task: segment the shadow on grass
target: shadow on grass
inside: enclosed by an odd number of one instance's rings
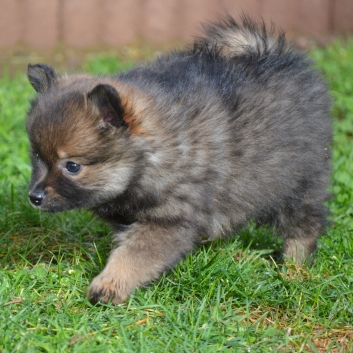
[[[42,262],[55,264],[58,258],[63,259],[70,262],[78,256],[92,263],[96,263],[103,267],[112,247],[112,230],[88,211],[70,211],[57,214],[46,214],[31,207],[27,199],[27,190],[23,184],[16,187],[3,188],[0,224],[0,263],[3,268],[25,263],[30,266]],[[206,243],[200,247],[202,252],[208,249],[217,249],[221,250],[225,247],[234,242],[234,238],[238,239],[239,248],[234,249],[234,256],[237,257],[241,253],[248,250],[264,251],[262,256],[268,259],[273,258],[277,261],[280,259],[282,240],[276,236],[273,228],[267,227],[257,227],[254,222],[250,222],[247,226],[238,230],[233,236]],[[98,267],[92,271],[100,272]]]
[[[95,262],[96,257],[100,257],[99,263],[105,261],[111,249],[111,232],[107,226],[87,211],[79,211],[65,212],[58,214],[46,214],[31,207],[27,199],[27,187],[17,186],[19,187],[2,188],[2,198],[0,222],[0,264],[2,268],[24,263],[30,266],[42,262],[56,263],[58,257],[70,260],[78,256],[88,261]]]

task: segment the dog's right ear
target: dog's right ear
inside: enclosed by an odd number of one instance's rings
[[[39,93],[43,93],[51,87],[57,76],[55,72],[52,67],[48,66],[49,65],[39,63],[34,65],[29,64],[28,67],[27,73],[29,81],[35,90]]]

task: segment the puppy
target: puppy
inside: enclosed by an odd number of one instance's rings
[[[316,248],[316,240],[324,230],[327,212],[323,202],[327,200],[330,169],[331,122],[329,117],[330,105],[326,86],[305,55],[293,51],[282,33],[276,35],[268,32],[263,24],[257,24],[245,16],[238,22],[227,16],[218,23],[206,25],[204,36],[196,39],[192,48],[159,57],[154,61],[117,75],[102,77],[83,74],[59,75],[49,66],[42,64],[28,65],[28,79],[38,94],[31,104],[27,121],[27,131],[30,139],[33,171],[29,189],[29,199],[34,206],[46,212],[57,212],[74,209],[87,208],[110,224],[115,231],[116,244],[102,273],[95,277],[89,288],[89,299],[93,302],[110,302],[117,304],[127,299],[133,290],[157,278],[164,271],[170,268],[205,239],[211,240],[230,234],[251,219],[262,225],[271,224],[284,239],[283,255],[300,265],[309,260]]]

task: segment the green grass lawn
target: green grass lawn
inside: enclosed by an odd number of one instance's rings
[[[24,74],[0,78],[0,344],[0,352],[258,352],[353,352],[353,92],[353,42],[344,45],[335,43],[323,50],[314,50],[312,55],[328,81],[334,101],[332,108],[335,132],[333,147],[332,199],[329,203],[332,223],[320,240],[316,261],[311,269],[281,268],[272,260],[272,255],[280,250],[281,242],[272,236],[272,229],[256,228],[252,223],[235,238],[226,242],[217,242],[200,248],[146,289],[137,289],[127,302],[118,306],[93,306],[86,300],[85,293],[90,281],[103,267],[110,249],[110,229],[87,212],[77,211],[53,215],[43,214],[29,206],[26,195],[30,172],[25,122],[28,100],[34,93]],[[114,58],[96,58],[86,63],[83,69],[95,72],[118,69],[122,66]]]

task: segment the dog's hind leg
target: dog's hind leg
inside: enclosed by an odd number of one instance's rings
[[[317,239],[322,233],[326,224],[326,208],[321,204],[317,205],[308,203],[305,203],[293,209],[291,208],[287,208],[280,213],[276,219],[276,226],[279,232],[284,239],[284,247],[283,251],[284,259],[289,258],[299,266],[304,264],[311,265],[312,260],[312,256],[315,252],[317,248]]]

